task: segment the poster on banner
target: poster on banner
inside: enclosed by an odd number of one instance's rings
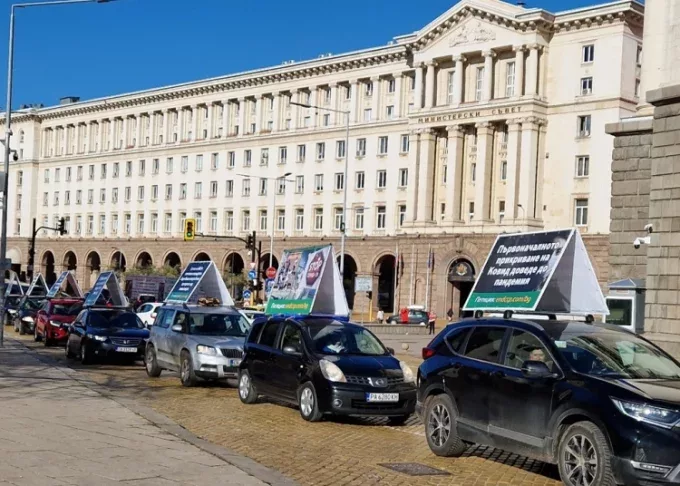
[[[10,277],[5,292],[5,296],[24,296],[24,289],[20,281],[16,272],[10,270]]]
[[[529,311],[561,314],[608,315],[608,307],[579,232],[574,229],[515,234],[498,236],[464,307],[465,311],[486,310],[496,310]]]
[[[371,292],[372,290],[373,276],[356,276],[355,279],[355,292]]]
[[[41,273],[37,273],[33,278],[25,295],[32,296],[44,296],[48,293],[48,288],[44,278]]]
[[[338,267],[334,259],[331,245],[325,245],[284,251],[267,304],[266,313],[270,315],[274,314],[293,315],[316,313],[329,314],[341,316],[349,316],[349,310]]]
[[[100,274],[93,287],[91,288],[83,305],[85,307],[110,304],[119,307],[128,305],[128,302],[120,286],[115,273],[111,271],[107,271]]]
[[[165,300],[168,303],[194,303],[201,297],[217,298],[222,305],[233,306],[234,302],[214,262],[210,261],[198,261],[189,263],[180,276]]]
[[[83,299],[84,295],[73,274],[71,271],[63,271],[49,290],[47,294],[47,298],[55,298],[60,291],[69,296]]]

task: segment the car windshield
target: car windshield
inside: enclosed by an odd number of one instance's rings
[[[78,303],[61,303],[59,304],[53,304],[50,311],[50,315],[63,316],[77,316],[80,311],[83,307]]]
[[[37,310],[42,306],[43,302],[42,300],[30,299],[26,299],[22,305],[22,308],[26,310]]]
[[[680,379],[680,365],[659,348],[631,334],[605,330],[579,334],[567,334],[554,341],[556,347],[564,358],[568,361],[575,370],[581,373],[598,376],[629,379]]]
[[[241,314],[207,314],[193,313],[189,316],[190,322],[190,328],[189,333],[193,335],[216,336],[245,337],[248,333],[250,326],[247,320]]]
[[[21,299],[21,297],[7,297],[6,300],[7,306],[17,306],[19,303]]]
[[[367,330],[359,327],[343,325],[339,323],[312,323],[307,326],[310,338],[312,339],[314,349],[317,353],[331,355],[366,355],[371,356],[386,355],[387,351],[379,340],[371,333]]]
[[[128,312],[114,312],[116,311],[100,312],[94,311],[89,313],[88,326],[95,328],[120,328],[133,329],[144,328],[144,326],[139,318],[134,313]]]

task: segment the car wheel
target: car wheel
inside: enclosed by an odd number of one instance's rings
[[[404,414],[406,415],[388,417],[388,421],[389,425],[395,426],[399,426],[404,425],[409,418],[410,418],[411,414]]]
[[[187,387],[191,387],[196,385],[198,381],[194,371],[193,364],[190,354],[186,351],[181,352],[180,379],[183,386]]]
[[[38,332],[38,328],[37,325],[35,325],[34,330],[34,341],[37,342],[41,341],[41,337]]]
[[[162,369],[158,365],[156,357],[155,349],[153,345],[147,345],[145,356],[145,368],[148,376],[155,378],[161,376]]]
[[[250,376],[247,370],[243,370],[240,375],[238,385],[239,397],[242,403],[247,404],[252,404],[256,402],[258,398],[257,392],[253,384]]]
[[[83,343],[80,347],[80,353],[79,357],[80,357],[81,364],[86,365],[90,364],[93,360],[92,353],[87,345],[88,344]]]
[[[319,409],[316,391],[312,383],[311,382],[307,382],[300,387],[298,391],[298,403],[301,415],[304,420],[311,422],[315,422],[320,421],[323,415]]]
[[[582,421],[569,426],[559,441],[557,461],[561,479],[565,485],[570,486],[594,485],[601,486],[615,486],[615,481],[611,465],[611,450],[608,442],[602,430],[592,422]]]
[[[447,457],[457,457],[463,454],[468,447],[457,434],[456,423],[457,411],[450,397],[446,393],[429,398],[429,403],[426,409],[425,418],[426,438],[431,451],[438,456]]]
[[[18,323],[19,330],[19,334],[21,335],[25,335],[26,333],[26,329],[24,324],[20,319]]]
[[[65,346],[65,354],[67,359],[72,359],[75,357],[70,348],[70,342],[68,339]]]

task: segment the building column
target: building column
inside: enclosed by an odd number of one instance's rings
[[[490,50],[483,52],[484,60],[484,87],[482,97],[482,101],[488,101],[494,98],[493,93],[494,95],[494,61],[495,53]]]
[[[402,116],[402,100],[403,94],[402,90],[403,82],[403,73],[398,73],[394,76],[395,82],[394,105],[394,110],[395,118],[400,119]]]
[[[168,143],[170,139],[170,110],[165,108],[162,112],[162,116],[163,124],[162,128],[161,133],[163,137],[163,143]]]
[[[520,120],[515,119],[513,120],[507,120],[508,130],[506,183],[505,192],[505,199],[507,219],[514,220],[517,218],[518,210],[517,206],[518,202],[518,182],[520,158]]]
[[[185,111],[186,111],[184,107],[180,107],[178,110],[178,114],[177,135],[177,141],[180,142],[182,141],[185,135]]]
[[[132,145],[134,145],[137,147],[143,146],[143,144],[141,140],[142,134],[142,124],[143,118],[144,120],[143,114],[140,114],[135,117],[136,123],[136,135],[135,133],[136,143]]]
[[[417,110],[423,108],[423,76],[424,64],[419,62],[415,69],[415,83],[414,104],[414,108]]]
[[[297,105],[291,105],[291,129],[296,130],[299,126],[299,117],[300,119],[299,111],[300,107]],[[300,103],[300,91],[297,89],[293,89],[291,92],[291,101],[296,103]]]
[[[524,80],[524,53],[525,47],[522,45],[518,45],[513,47],[515,54],[515,83],[514,98],[518,98],[522,96],[524,92],[523,90]]]
[[[547,127],[547,120],[543,119],[538,119],[538,127],[539,131],[538,136],[537,162],[536,167],[536,180],[539,181],[535,186],[537,192],[535,198],[534,218],[538,220],[543,220],[543,200],[545,155],[546,151],[545,147],[546,143]]]
[[[464,74],[465,66],[464,68],[465,57],[461,55],[457,55],[459,56],[454,56],[453,60],[455,61],[454,82],[454,105],[460,105],[464,100]]]
[[[272,94],[273,98],[273,127],[272,131],[276,132],[280,130],[281,113],[281,93],[277,92]]]
[[[435,98],[435,81],[436,77],[435,75],[437,63],[433,61],[427,63],[426,79],[425,108],[431,108],[436,105]]]
[[[317,127],[318,110],[315,108],[309,108],[310,118],[310,128],[313,129]],[[310,90],[310,105],[314,106],[318,106],[318,91],[316,87],[312,87]]]
[[[111,118],[109,119],[109,123],[108,132],[109,138],[108,142],[111,150],[113,150],[116,146],[117,141],[116,140],[116,129],[117,119],[115,118]]]
[[[330,108],[334,110],[338,110],[338,96],[339,92],[337,83],[331,83],[329,86],[331,91]],[[334,112],[330,112],[330,126],[334,126],[337,125],[338,113]]]
[[[244,96],[243,97],[238,98],[238,108],[239,106],[238,116],[239,136],[243,136],[246,131],[245,123],[246,117],[246,111],[247,109]]]
[[[191,126],[192,135],[189,141],[193,142],[200,138],[198,132],[199,132],[200,118],[200,105],[195,105],[191,108],[192,112],[192,128]]]
[[[214,113],[217,106],[211,102],[206,105],[208,112],[208,125],[207,138],[210,139],[214,138],[215,130]]]
[[[104,132],[104,119],[97,120],[97,139],[95,148],[95,152],[102,152],[104,149],[104,139],[105,141]]]
[[[461,211],[462,207],[463,179],[464,151],[464,127],[460,124],[446,127],[448,133],[447,152],[447,175],[446,200],[446,211],[445,218],[447,223],[461,222],[463,220]]]
[[[432,129],[424,129],[420,138],[420,142],[418,176],[418,193],[420,199],[417,210],[417,221],[421,223],[429,222],[433,222],[434,176],[436,163],[435,144],[436,137]]]
[[[264,129],[263,116],[263,96],[260,94],[255,96],[255,133],[260,133]]]
[[[518,188],[518,197],[517,204],[520,204],[523,208],[518,210],[518,217],[522,220],[534,219],[535,209],[536,183],[537,174],[539,133],[538,118],[527,118],[522,120],[521,137],[520,162],[520,166],[517,171],[519,175]]]
[[[419,193],[418,189],[419,183],[419,161],[421,129],[412,129],[409,133],[409,143],[408,166],[413,172],[407,188],[407,202],[405,224],[412,224],[416,221],[416,217],[419,199]]]
[[[358,119],[359,97],[359,83],[357,79],[355,79],[350,81],[350,123],[357,123]]]
[[[526,82],[526,88],[525,95],[532,97],[537,95],[538,79],[538,51],[540,47],[538,44],[534,44],[529,47],[529,57],[527,65]]]
[[[476,169],[475,194],[475,215],[480,215],[475,217],[475,221],[490,221],[490,204],[493,160],[494,156],[494,144],[493,142],[494,128],[489,122],[476,124],[477,132],[477,146]]]
[[[122,140],[123,140],[121,149],[126,149],[129,143],[129,118],[131,118],[127,115],[123,117],[122,130]]]
[[[377,121],[381,119],[380,109],[381,85],[381,80],[379,76],[371,78],[373,92],[372,95],[371,105],[372,115],[372,121]]]

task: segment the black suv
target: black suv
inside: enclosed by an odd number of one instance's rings
[[[424,360],[418,371],[418,410],[424,422],[427,441],[432,451],[439,456],[459,456],[470,442],[495,447],[558,465],[563,483],[570,486],[651,485],[680,484],[680,364],[657,346],[635,335],[612,326],[557,320],[488,318],[482,317],[448,325],[423,351]]]
[[[242,402],[249,404],[255,402],[261,394],[299,405],[301,417],[308,421],[319,421],[325,414],[386,416],[393,425],[403,424],[414,411],[416,400],[415,375],[407,365],[393,356],[393,350],[387,348],[365,327],[328,317],[312,316],[290,318],[276,317],[256,319],[247,339],[239,376],[239,395]]]

